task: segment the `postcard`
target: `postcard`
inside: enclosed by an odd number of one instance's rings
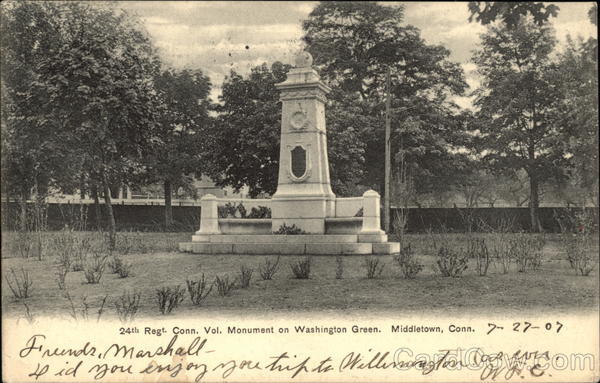
[[[595,382],[600,379],[598,193],[597,3],[201,1],[10,1],[2,3],[2,375],[5,382],[478,382]]]

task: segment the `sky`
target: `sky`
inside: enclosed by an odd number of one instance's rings
[[[276,61],[292,64],[294,55],[302,46],[300,39],[302,35],[301,24],[318,2],[284,1],[280,2],[254,1],[239,2],[195,1],[128,1],[119,3],[120,6],[137,15],[142,19],[155,44],[164,63],[175,68],[201,69],[210,78],[213,85],[211,97],[216,102],[220,92],[220,85],[232,69],[241,74],[247,74],[250,68],[265,62],[270,64]],[[468,23],[467,2],[384,2],[388,6],[404,5],[405,9],[404,24],[413,25],[421,30],[421,35],[428,44],[442,44],[451,51],[450,59],[461,64],[465,72],[468,84],[473,88],[478,85],[475,65],[470,60],[472,51],[478,48],[479,34],[486,30],[478,23]],[[564,44],[567,35],[589,37],[596,34],[596,29],[586,16],[592,2],[573,2],[569,3],[556,3],[560,9],[558,16],[552,20],[560,44]],[[455,100],[462,107],[470,107],[470,99],[465,97]]]

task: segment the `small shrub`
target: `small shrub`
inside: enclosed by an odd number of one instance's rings
[[[132,264],[131,264],[127,262],[123,262],[122,264],[117,271],[118,276],[121,278],[126,278],[130,276],[132,267]]]
[[[72,230],[64,229],[59,232],[53,237],[52,246],[54,251],[58,258],[58,262],[62,265],[68,270],[71,268],[72,260],[74,258],[75,250],[78,241],[76,240],[74,232]]]
[[[384,267],[384,263],[377,257],[371,256],[364,259],[364,266],[366,269],[367,278],[370,279],[378,278],[382,273]]]
[[[535,235],[528,238],[528,246],[530,254],[530,261],[529,261],[531,269],[537,270],[541,267],[543,260],[544,252],[543,254],[543,249],[545,245],[545,239],[543,235]]]
[[[66,257],[65,254],[59,254],[58,265],[63,269],[65,269],[65,275],[70,269],[71,271],[72,264],[72,260],[70,257]]]
[[[519,272],[524,272],[527,270],[527,266],[529,259],[529,254],[527,253],[527,249],[524,243],[518,238],[514,238],[510,240],[511,252],[512,257],[514,260],[516,265]]]
[[[10,277],[6,275],[5,279],[15,299],[19,300],[27,298],[30,296],[33,282],[30,278],[28,271],[21,267],[21,273],[19,277],[13,268],[9,268],[12,276],[12,283]]]
[[[32,236],[29,232],[25,231],[18,231],[16,238],[15,245],[17,253],[23,258],[28,258],[32,255],[33,247],[33,240]]]
[[[469,239],[467,242],[467,254],[468,258],[474,258],[476,261],[476,268],[478,275],[482,276],[486,275],[490,265],[491,261],[488,249],[484,239]]]
[[[407,279],[414,279],[417,274],[423,269],[423,265],[419,264],[412,249],[410,244],[406,245],[408,246],[402,248],[399,255],[395,258],[400,268],[402,275]]]
[[[165,315],[170,313],[176,308],[177,308],[184,298],[184,290],[178,285],[174,287],[164,286],[156,290],[157,297],[157,301],[161,314]]]
[[[240,268],[239,276],[238,277],[239,283],[239,287],[242,288],[248,288],[250,285],[251,280],[253,272],[253,269],[248,267],[244,265],[243,264]]]
[[[441,246],[438,251],[438,259],[436,263],[437,267],[436,266],[435,271],[440,273],[443,277],[457,277],[461,276],[464,271],[468,268],[468,255],[463,253],[457,252],[452,250],[446,246]]]
[[[87,261],[84,267],[84,275],[87,283],[92,284],[98,284],[105,270],[106,265],[108,257],[108,255],[101,251],[96,251]]]
[[[312,261],[310,256],[307,257],[290,265],[294,278],[299,279],[309,279],[311,266]]]
[[[592,240],[591,236],[585,233],[580,233],[576,234],[572,234],[563,236],[561,243],[565,250],[567,255],[567,259],[570,265],[576,272],[582,276],[587,276],[595,269],[596,265],[599,261],[597,254],[598,253],[593,251],[591,241]]]
[[[276,272],[277,272],[280,259],[280,255],[279,257],[278,255],[274,263],[269,258],[265,259],[265,261],[263,265],[259,266],[259,273],[263,281],[264,280],[272,280]]]
[[[121,258],[115,255],[107,262],[107,265],[109,269],[111,274],[116,274],[121,266],[123,262]]]
[[[342,279],[343,275],[343,258],[341,255],[337,255],[336,258],[336,274],[335,278],[338,279]]]
[[[248,218],[271,218],[271,209],[268,207],[263,206],[259,206],[257,207],[253,207],[247,217]]]
[[[491,248],[492,256],[496,264],[500,265],[502,273],[506,274],[509,272],[514,259],[511,248],[510,243],[502,238],[503,239],[495,241]]]
[[[125,291],[114,303],[118,316],[122,323],[129,322],[133,320],[139,308],[140,304],[141,294],[135,291],[131,292]]]
[[[130,263],[123,261],[120,257],[115,255],[108,263],[109,268],[113,274],[118,274],[120,278],[125,278],[129,276],[131,271],[132,266]]]
[[[228,275],[226,275],[222,277],[216,276],[215,281],[215,283],[217,287],[218,294],[222,297],[230,296],[231,292],[235,289],[235,281],[230,281]]]
[[[541,266],[543,258],[543,248],[545,244],[544,236],[538,235],[527,234],[519,233],[509,239],[512,256],[519,272],[525,272],[530,269],[533,270],[537,270]]]
[[[69,270],[69,266],[65,266],[64,264],[60,263],[57,266],[56,273],[57,279],[57,283],[60,290],[64,290],[66,286],[65,284],[66,276]]]
[[[74,245],[74,250],[73,257],[71,265],[71,270],[75,272],[79,271],[83,271],[87,262],[88,255],[92,250],[92,245],[90,237],[80,237]]]
[[[194,305],[199,306],[204,299],[209,295],[212,290],[214,283],[214,281],[207,290],[207,285],[204,274],[202,274],[201,278],[196,281],[186,279],[186,283],[189,294],[191,300]]]
[[[89,310],[91,306],[87,301],[87,296],[83,296],[80,310],[76,309],[75,304],[69,293],[65,291],[65,295],[69,302],[71,310],[70,314],[73,319],[77,321],[81,319],[84,320],[89,320]],[[96,322],[98,322],[103,314],[105,305],[108,298],[107,294],[103,299],[97,312]]]
[[[290,225],[292,226],[287,226],[284,222],[274,234],[285,235],[295,235],[306,234],[306,232],[300,228],[299,228],[294,224]]]

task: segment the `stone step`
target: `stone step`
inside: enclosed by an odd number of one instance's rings
[[[304,243],[355,243],[359,242],[359,236],[355,234],[312,234],[290,235],[266,234],[210,234],[206,235],[194,235],[191,242],[202,242],[234,244],[254,243],[259,244]]]
[[[400,247],[398,242],[374,243],[213,243],[203,242],[185,242],[179,244],[180,251],[201,254],[228,254],[251,255],[369,255],[373,254],[378,255],[394,254],[399,252]]]

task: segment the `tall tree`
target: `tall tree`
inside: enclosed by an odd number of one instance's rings
[[[582,188],[593,203],[598,207],[598,132],[599,128],[598,123],[598,46],[596,38],[581,39],[573,39],[568,36],[566,48],[558,56],[558,67],[556,79],[557,86],[564,96],[559,106],[559,123],[564,129],[564,138],[563,142],[567,143],[567,149],[572,167],[571,178],[572,187]],[[596,23],[596,4],[590,8],[590,18],[592,23]]]
[[[206,172],[219,186],[231,186],[238,190],[244,186],[248,186],[250,195],[255,196],[261,193],[272,194],[276,191],[279,163],[279,146],[281,127],[281,105],[275,84],[284,81],[291,66],[276,62],[269,67],[265,64],[252,68],[250,74],[246,78],[234,72],[224,81],[221,99],[222,105],[215,107],[219,115],[206,138],[206,163],[211,165]],[[351,193],[356,180],[362,176],[363,147],[358,134],[364,120],[352,113],[356,110],[350,109],[330,109],[326,112],[328,141],[328,154],[331,170],[332,185],[334,192],[343,195]],[[353,100],[346,100],[346,105],[353,105]]]
[[[163,182],[165,202],[165,226],[169,228],[173,224],[172,201],[173,190],[179,187],[188,187],[193,180],[193,175],[201,176],[201,153],[209,119],[208,112],[211,104],[208,98],[211,85],[208,78],[200,70],[184,70],[180,71],[168,69],[161,72],[155,79],[155,84],[162,106],[160,113],[156,147],[150,154],[148,161],[151,172],[151,180]]]
[[[116,226],[112,209],[110,184],[125,182],[145,171],[142,160],[155,133],[156,92],[153,86],[153,78],[160,66],[149,38],[140,23],[125,12],[112,7],[99,4],[69,2],[65,3],[44,3],[43,12],[47,30],[53,33],[54,45],[40,59],[35,69],[35,81],[27,82],[28,92],[26,97],[36,107],[27,111],[41,121],[40,125],[49,131],[55,139],[49,142],[59,142],[73,158],[77,158],[77,180],[82,173],[90,183],[101,187],[109,221],[111,247],[114,246]]]
[[[404,160],[410,164],[418,192],[425,192],[444,184],[448,186],[442,175],[454,172],[454,150],[464,138],[463,127],[457,119],[460,109],[450,101],[453,96],[462,94],[467,86],[460,65],[448,61],[449,51],[442,46],[426,45],[416,27],[401,25],[404,10],[402,6],[387,6],[372,2],[321,2],[309,15],[303,26],[308,51],[313,55],[317,67],[323,77],[334,89],[332,100],[333,105],[340,102],[338,95],[354,95],[361,107],[361,117],[373,122],[361,128],[361,138],[366,144],[365,156],[367,164],[362,183],[383,190],[384,160],[384,127],[383,120],[386,71],[390,68],[392,73],[392,143],[396,169],[400,168],[401,151],[405,151]],[[410,131],[405,126],[410,118]]]
[[[539,203],[539,188],[541,184],[553,178],[559,178],[564,164],[564,150],[561,140],[560,128],[557,124],[556,105],[562,94],[553,83],[557,72],[549,59],[556,43],[552,29],[549,25],[539,26],[523,17],[517,26],[509,28],[504,24],[489,27],[486,33],[481,36],[481,49],[475,52],[473,59],[477,66],[482,79],[482,86],[476,90],[475,105],[478,109],[479,127],[481,134],[481,143],[487,154],[483,158],[493,167],[499,170],[515,170],[522,169],[528,174],[530,197],[529,201],[531,230],[540,230],[540,225],[537,214]]]
[[[49,188],[61,185],[65,189],[73,189],[72,175],[78,162],[65,145],[64,135],[56,130],[61,121],[55,121],[40,110],[39,99],[46,95],[34,86],[40,79],[39,69],[50,55],[56,54],[60,47],[60,33],[51,22],[49,15],[56,14],[56,9],[51,4],[30,2],[8,2],[2,4],[1,42],[2,90],[2,190],[9,195],[17,195],[21,202],[20,228],[25,230],[28,223],[26,204],[34,192],[36,207],[44,198]]]
[[[281,111],[281,105],[278,101],[279,93],[273,85],[284,81],[289,67],[275,62],[270,68],[265,64],[251,69],[247,79],[233,71],[223,84],[221,97],[222,105],[216,107],[219,115],[207,139],[207,163],[212,164],[206,173],[220,186],[232,186],[236,191],[247,185],[252,197],[264,192],[271,194],[275,192],[277,181],[279,146],[279,130]]]

